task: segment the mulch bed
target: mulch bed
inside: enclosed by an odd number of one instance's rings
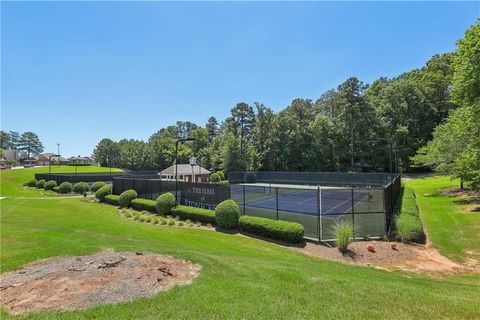
[[[170,256],[138,252],[115,252],[111,250],[107,250],[88,256],[64,257],[46,259],[33,263],[20,269],[2,274],[0,278],[0,305],[7,310],[14,314],[37,311],[82,309],[101,304],[116,303],[154,295],[158,292],[168,290],[174,286],[190,284],[194,278],[198,276],[201,267],[187,261],[175,259]]]

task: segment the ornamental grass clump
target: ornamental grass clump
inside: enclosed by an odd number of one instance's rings
[[[176,203],[176,201],[175,197],[172,193],[168,192],[159,196],[156,200],[155,206],[158,213],[165,216],[170,214]]]
[[[397,238],[403,242],[406,243],[416,240],[421,236],[423,231],[422,224],[420,220],[417,216],[406,214],[402,214],[397,216],[395,220]]]
[[[216,223],[219,227],[227,229],[233,228],[237,226],[240,215],[240,211],[238,205],[235,201],[231,200],[225,200],[218,205],[215,210],[215,217]]]
[[[348,251],[348,247],[352,240],[353,234],[353,228],[351,224],[347,221],[343,219],[341,219],[336,222],[334,226],[334,233],[336,241],[336,245],[339,251],[343,253],[345,253]]]

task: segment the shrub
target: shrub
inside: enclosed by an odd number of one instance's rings
[[[79,183],[75,183],[75,185],[73,187],[73,192],[76,193],[82,194],[89,191],[89,185],[87,183],[83,182],[77,182]]]
[[[92,192],[96,192],[101,188],[107,184],[101,181],[99,181],[94,183],[93,183],[90,189]]]
[[[166,215],[170,214],[172,209],[175,205],[176,204],[175,197],[172,193],[168,192],[161,195],[156,199],[156,203],[155,206],[157,211],[162,215]]]
[[[419,218],[416,216],[408,214],[401,214],[395,218],[396,232],[397,236],[402,242],[407,243],[411,241],[418,239],[422,234],[423,230],[422,229],[422,224]]]
[[[212,173],[210,176],[210,177],[209,181],[213,183],[217,183],[221,181],[221,180],[220,176],[216,173]]]
[[[42,180],[38,180],[36,186],[38,188],[43,188],[46,182],[44,179],[40,179]]]
[[[52,189],[52,190],[57,193],[59,193],[59,187],[57,186]]]
[[[217,225],[222,228],[228,229],[233,228],[237,226],[240,214],[240,211],[237,203],[232,200],[225,200],[219,204],[216,208],[215,213],[215,220]]]
[[[49,181],[45,183],[43,189],[46,190],[53,190],[53,188],[57,186],[57,184],[55,180],[49,180]]]
[[[134,220],[139,220],[141,216],[139,212],[134,212],[133,217],[134,215]]]
[[[110,194],[105,197],[105,202],[109,204],[119,206],[119,198],[121,198],[117,195],[114,195]]]
[[[103,186],[105,187],[101,187],[97,192],[96,190],[95,196],[100,202],[104,202],[106,201],[105,197],[112,194],[112,185],[110,184],[108,185]]]
[[[168,226],[172,226],[175,225],[175,220],[173,218],[169,218],[168,220],[167,218],[167,222]]]
[[[36,187],[37,186],[37,182],[39,182],[35,179],[32,179],[28,181],[29,182],[24,183],[24,186],[32,187]]]
[[[125,207],[129,207],[130,205],[132,200],[134,200],[138,196],[136,191],[132,189],[130,189],[125,191],[120,194],[119,199],[120,206]]]
[[[216,172],[220,178],[221,181],[225,180],[226,178],[224,173],[222,172],[224,171],[218,171]]]
[[[336,244],[339,250],[343,253],[347,252],[348,250],[348,245],[351,243],[353,234],[353,228],[351,224],[347,221],[343,219],[336,221],[334,227],[334,235],[336,240]]]
[[[256,173],[251,172],[247,172],[245,175],[244,179],[246,183],[256,183],[257,178],[255,174]]]
[[[58,192],[62,194],[71,193],[72,191],[72,184],[69,182],[62,182],[58,188]]]
[[[159,223],[162,225],[166,225],[167,224],[167,220],[165,218],[161,217],[159,219]]]
[[[155,206],[156,202],[153,200],[146,199],[140,198],[136,198],[131,201],[131,205],[134,209],[139,210],[144,210],[152,212],[156,212],[156,208]]]
[[[190,220],[199,221],[203,223],[209,223],[214,224],[216,223],[215,218],[215,212],[216,211],[180,205],[172,209],[172,214],[173,214],[183,220]]]
[[[270,238],[294,243],[303,242],[304,228],[301,224],[297,223],[278,220],[274,220],[265,218],[249,216],[242,216],[239,220],[238,225],[240,230],[241,230]]]

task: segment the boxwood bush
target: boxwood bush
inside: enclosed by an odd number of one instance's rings
[[[142,211],[142,210],[146,210],[152,212],[156,212],[156,201],[154,200],[145,199],[141,198],[136,198],[131,201],[131,207],[135,208],[134,209]]]
[[[96,182],[92,184],[90,189],[92,192],[96,192],[102,187],[106,185],[106,183],[101,181],[97,181],[99,182]]]
[[[77,182],[79,183],[75,183],[75,185],[73,187],[73,191],[74,193],[78,193],[82,194],[89,191],[89,185],[87,183],[83,182]]]
[[[58,192],[62,194],[71,193],[72,191],[72,184],[69,182],[62,182],[58,188]]]
[[[52,189],[54,192],[60,193],[59,192],[59,187],[57,186]]]
[[[216,173],[212,173],[210,176],[209,181],[213,183],[217,183],[221,181],[221,180],[220,176]]]
[[[130,206],[132,200],[134,200],[138,195],[136,191],[132,189],[130,189],[121,193],[119,197],[119,202],[120,206],[125,207],[125,208]]]
[[[183,220],[189,220],[196,221],[204,223],[216,224],[215,217],[215,211],[187,206],[179,205],[172,209],[172,214],[178,217]]]
[[[95,196],[100,202],[104,202],[106,201],[105,197],[112,194],[112,186],[110,183],[109,185],[105,185],[105,186],[100,188],[95,194]]]
[[[240,214],[239,208],[236,202],[232,200],[225,200],[218,205],[215,210],[215,217],[216,223],[219,227],[227,229],[233,228],[237,226]]]
[[[225,180],[226,178],[224,173],[222,172],[224,171],[219,171],[215,172],[219,175],[221,181]]]
[[[242,216],[239,220],[238,225],[240,230],[241,230],[270,238],[294,243],[303,242],[304,228],[301,224],[297,223],[258,217],[248,216]]]
[[[166,215],[170,214],[172,209],[175,205],[176,204],[175,197],[172,193],[168,192],[159,196],[156,200],[156,205],[157,212],[161,214],[162,215]]]
[[[105,197],[105,202],[109,204],[118,206],[120,205],[120,201],[119,203],[120,196],[116,195],[114,195],[110,194]]]
[[[32,179],[30,180],[23,185],[25,186],[32,187],[36,187],[38,181],[36,179]]]
[[[40,179],[42,180],[38,180],[36,186],[36,187],[41,189],[42,188],[43,188],[46,182],[44,179]]]
[[[53,190],[53,188],[57,186],[57,184],[55,180],[49,180],[49,181],[45,183],[43,189],[46,190]]]

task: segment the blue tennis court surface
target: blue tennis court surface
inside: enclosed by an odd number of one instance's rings
[[[302,214],[315,215],[320,211],[322,215],[327,215],[332,218],[336,218],[351,210],[352,206],[352,201],[354,206],[359,202],[370,196],[368,192],[358,192],[353,195],[353,202],[351,190],[321,190],[321,201],[320,201],[316,190],[288,190],[282,189],[283,192],[279,192],[278,199],[275,193],[265,195],[262,199],[246,201],[245,206],[247,207],[259,208],[271,210],[276,210],[278,203],[278,210]]]

